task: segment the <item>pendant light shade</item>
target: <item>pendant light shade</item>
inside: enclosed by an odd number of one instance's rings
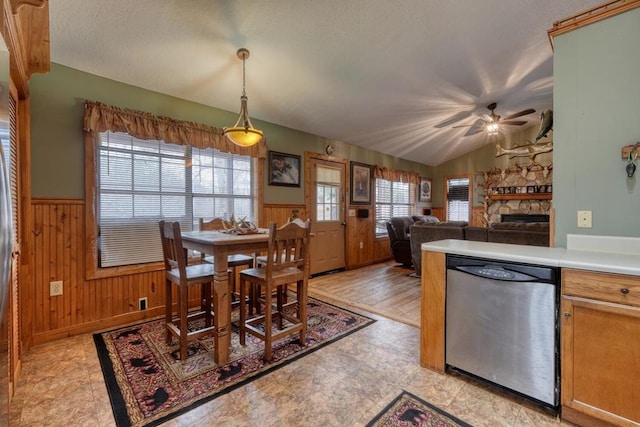
[[[245,61],[250,55],[249,50],[245,48],[240,48],[237,52],[237,57],[243,61],[243,88],[241,98],[241,107],[240,114],[237,121],[232,127],[224,128],[223,133],[230,141],[239,146],[252,146],[260,142],[263,137],[263,133],[261,130],[254,128],[250,120],[247,107],[247,99],[245,85]]]

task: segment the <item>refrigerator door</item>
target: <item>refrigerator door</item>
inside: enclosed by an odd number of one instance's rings
[[[8,290],[10,278],[11,266],[12,242],[12,225],[11,214],[12,216],[11,201],[10,182],[8,176],[8,169],[6,166],[6,161],[3,144],[0,144],[0,322],[4,317],[4,311],[8,294]]]
[[[0,44],[0,138],[1,142],[0,147],[0,323],[4,318],[4,312],[8,295],[11,266],[13,238],[11,195],[9,172],[10,127],[9,108],[9,54],[2,40]]]

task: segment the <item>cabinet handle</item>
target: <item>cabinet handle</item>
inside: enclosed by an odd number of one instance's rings
[[[625,287],[626,288],[621,288],[621,290],[620,290],[622,294],[626,294],[625,295],[629,293],[629,289]]]
[[[564,312],[564,316],[568,318],[571,317],[571,313],[569,312]]]

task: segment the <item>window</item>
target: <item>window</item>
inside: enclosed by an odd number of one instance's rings
[[[98,198],[97,220],[99,232],[98,245],[98,267],[110,267],[152,262],[163,260],[158,228],[158,220],[180,221],[183,231],[192,230],[200,217],[209,218],[217,216],[228,217],[232,214],[239,218],[245,217],[250,221],[254,220],[253,210],[252,161],[250,157],[221,152],[214,149],[199,149],[184,145],[170,144],[156,140],[140,140],[124,133],[104,132],[98,134],[97,154],[98,166],[97,192]]]
[[[447,221],[469,221],[470,205],[470,178],[467,176],[461,176],[459,177],[445,177],[446,189],[446,217]]]
[[[340,209],[340,198],[339,198],[341,182],[341,169],[323,166],[318,166],[316,170],[316,211],[316,219],[318,222],[327,221],[338,221]]]
[[[414,211],[415,199],[414,195],[415,191],[412,190],[413,185],[406,182],[398,182],[377,178],[376,181],[375,205],[376,223],[376,235],[387,235],[386,222],[392,217],[409,215]]]

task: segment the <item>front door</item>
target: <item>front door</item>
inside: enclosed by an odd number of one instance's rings
[[[313,274],[345,268],[345,193],[346,163],[333,161],[319,157],[312,157],[309,162],[310,178],[307,184],[306,192],[309,196],[309,210],[312,221],[311,230],[313,234],[311,241],[311,254],[310,273]]]

